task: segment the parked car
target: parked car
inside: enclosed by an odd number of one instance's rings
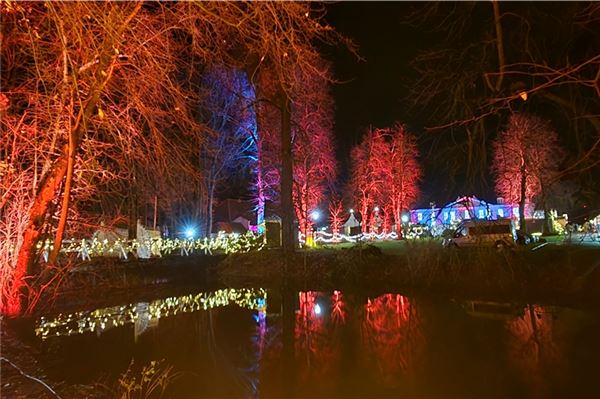
[[[517,238],[516,230],[513,221],[509,219],[503,219],[499,220],[470,220],[464,221],[459,224],[452,237],[445,240],[444,245],[451,247],[493,247],[500,250],[501,249],[515,246]]]

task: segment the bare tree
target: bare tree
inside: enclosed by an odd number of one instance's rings
[[[256,161],[256,148],[257,140],[255,104],[255,98],[253,89],[247,80],[246,74],[242,71],[218,67],[214,67],[206,74],[204,87],[206,91],[204,106],[206,114],[207,138],[202,146],[200,159],[206,175],[207,195],[207,203],[204,218],[206,235],[210,234],[212,228],[213,208],[215,193],[223,179],[230,176],[240,169],[247,169],[250,164]]]
[[[535,116],[520,114],[513,114],[510,118],[506,129],[500,133],[494,142],[494,153],[493,170],[496,176],[496,190],[510,203],[519,203],[520,231],[526,232],[525,209],[526,203],[530,203],[549,189],[557,173],[562,152],[558,145],[557,134],[550,127],[548,123]]]
[[[224,3],[207,2],[188,5],[202,9],[204,15],[223,22],[223,30],[213,32],[229,50],[229,62],[248,69],[252,78],[256,76],[255,72],[264,66],[272,68],[277,84],[277,96],[268,100],[278,104],[281,114],[281,179],[280,200],[281,204],[283,237],[283,249],[290,252],[294,248],[292,187],[293,175],[291,117],[293,104],[292,99],[296,87],[304,84],[296,78],[304,75],[293,72],[300,70],[304,74],[326,75],[319,63],[320,58],[315,43],[336,44],[343,42],[353,51],[355,45],[342,37],[322,21],[326,10],[313,4],[298,2]]]
[[[200,131],[190,109],[196,95],[175,79],[180,43],[172,31],[181,20],[167,6],[144,7],[139,3],[2,3],[3,25],[2,68],[2,87],[10,103],[6,117],[2,119],[3,135],[8,134],[9,140],[2,140],[2,160],[13,168],[12,174],[31,189],[24,215],[7,208],[13,207],[12,199],[19,193],[4,179],[2,211],[26,221],[10,245],[11,261],[3,275],[2,311],[13,314],[20,311],[19,299],[27,277],[39,274],[37,245],[41,237],[54,236],[54,248],[50,256],[50,264],[55,263],[75,200],[89,198],[90,191],[112,179],[127,179],[134,192],[143,187],[136,182],[158,181],[157,177],[140,171],[165,171],[161,179],[168,182],[173,175],[186,171],[193,172],[186,149],[190,147],[185,136],[173,134],[177,131]],[[53,213],[58,219],[54,226]],[[212,39],[206,39],[207,47]]]
[[[423,112],[431,133],[444,131],[444,135],[431,136],[431,140],[440,146],[434,151],[457,171],[466,165],[469,185],[475,185],[477,180],[484,181],[490,132],[497,131],[513,111],[532,112],[553,120],[553,124],[562,128],[565,145],[571,152],[561,174],[563,178],[584,178],[599,167],[600,123],[598,72],[600,61],[597,45],[597,31],[594,27],[600,14],[600,7],[593,3],[566,3],[547,6],[539,4],[511,3],[493,1],[492,3],[436,3],[419,5],[419,9],[406,20],[441,37],[437,44],[418,53],[412,64],[417,73],[417,79],[410,82],[410,93],[406,98],[407,103],[412,105],[411,112]]]

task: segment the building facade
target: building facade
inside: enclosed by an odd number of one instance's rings
[[[505,204],[502,198],[498,198],[497,204],[489,203],[474,196],[468,197],[460,197],[455,201],[450,203],[443,207],[436,207],[416,209],[410,211],[410,219],[411,223],[431,226],[448,226],[459,223],[464,220],[476,219],[485,220],[510,219],[519,221],[519,208],[518,204]],[[525,219],[534,218],[534,204],[528,203],[525,207]]]

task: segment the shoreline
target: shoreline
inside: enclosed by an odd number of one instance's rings
[[[600,249],[580,246],[548,245],[537,251],[521,249],[498,252],[491,249],[454,249],[428,243],[394,243],[393,251],[368,244],[342,249],[321,248],[297,251],[286,257],[277,249],[230,255],[211,255],[193,254],[187,257],[172,256],[123,262],[115,259],[97,259],[72,269],[64,283],[54,295],[46,294],[33,314],[82,309],[120,302],[173,294],[214,287],[250,287],[276,288],[282,286],[287,261],[286,286],[319,290],[388,291],[416,292],[431,295],[481,297],[485,299],[506,299],[524,301],[541,301],[566,305],[589,306],[600,306]]]
[[[65,381],[53,381],[39,364],[40,353],[34,333],[22,334],[27,325],[46,311],[53,313],[105,307],[127,303],[188,294],[195,291],[212,290],[222,287],[258,287],[277,290],[312,291],[329,291],[338,290],[367,298],[392,292],[411,297],[426,296],[441,300],[553,305],[580,309],[600,307],[600,250],[592,248],[549,245],[539,251],[516,250],[499,253],[492,250],[455,250],[420,244],[406,246],[402,252],[394,254],[372,245],[364,245],[347,249],[327,249],[301,250],[285,258],[279,249],[225,256],[192,255],[185,258],[172,257],[124,262],[89,262],[74,269],[72,278],[53,306],[39,308],[32,316],[13,319],[2,318],[2,356],[8,360],[2,362],[2,394],[17,397],[54,397],[43,385],[23,374],[42,380],[63,397],[87,396],[91,398],[111,396],[106,388],[95,385],[71,385]],[[286,261],[288,270],[286,282],[282,278]],[[21,371],[16,370],[8,361],[14,363]],[[97,284],[89,286],[92,277]]]

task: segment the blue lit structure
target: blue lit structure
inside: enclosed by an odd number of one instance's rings
[[[474,196],[466,196],[464,197],[459,197],[456,201],[452,202],[441,208],[437,207],[416,209],[410,211],[410,221],[414,224],[420,224],[432,226],[441,225],[451,225],[456,224],[464,220],[474,219],[487,220],[494,220],[506,218],[518,220],[519,216],[519,209],[518,204],[505,204],[500,197],[497,204],[489,203]],[[526,204],[525,209],[525,214],[526,218],[532,218],[534,213],[534,204]]]

